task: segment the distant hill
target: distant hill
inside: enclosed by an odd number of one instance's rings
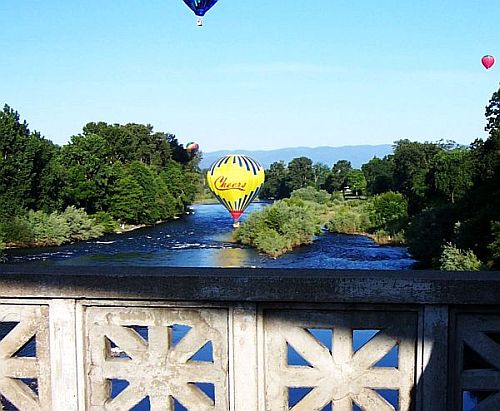
[[[200,164],[201,169],[208,168],[217,159],[227,154],[241,154],[250,156],[262,164],[264,168],[268,168],[271,163],[278,161],[284,161],[287,165],[292,159],[303,156],[310,158],[314,163],[321,162],[331,167],[339,160],[349,160],[354,168],[359,168],[375,156],[381,158],[393,152],[392,145],[386,144],[384,145],[365,145],[353,146],[331,147],[302,147],[286,148],[271,150],[240,150],[207,152],[203,152],[203,158]]]

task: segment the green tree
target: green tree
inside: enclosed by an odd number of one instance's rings
[[[314,174],[312,166],[312,160],[306,157],[299,157],[291,160],[288,166],[288,174],[287,185],[290,192],[310,185],[314,185]]]
[[[128,223],[137,223],[142,220],[141,215],[143,209],[142,196],[142,188],[132,175],[124,175],[115,183],[114,194],[112,197],[109,212],[114,218],[120,221]]]
[[[437,195],[454,204],[458,200],[464,197],[473,186],[473,171],[470,150],[460,148],[449,151],[444,150],[437,153],[433,159],[431,168],[429,172],[432,186],[431,189]]]
[[[456,234],[456,227],[459,216],[457,209],[450,204],[447,204],[427,209],[422,211],[413,217],[406,231],[406,238],[410,253],[418,260],[428,267],[433,266],[438,266],[438,260],[441,254],[443,244],[452,241]]]
[[[131,123],[125,125],[115,124],[111,125],[104,122],[97,123],[89,123],[83,127],[83,136],[98,135],[106,142],[106,156],[109,163],[120,162],[124,164],[134,161],[139,161],[145,164],[160,167],[164,166],[168,160],[172,158],[173,145],[176,149],[178,145],[174,135],[162,133],[153,133],[153,127],[150,125],[146,125]]]
[[[42,137],[36,132],[30,132],[26,121],[21,122],[19,114],[6,105],[0,115],[0,214],[12,216],[20,213],[25,208],[37,208],[40,198],[42,179],[47,165],[58,149],[50,142]]]
[[[64,207],[72,205],[78,208],[83,208],[89,213],[106,210],[108,206],[108,199],[111,194],[110,189],[116,177],[111,160],[111,156],[107,142],[103,137],[97,134],[82,135],[72,136],[69,143],[62,148],[58,157],[58,164],[53,165],[54,172],[59,174],[58,178],[61,182],[61,199]]]
[[[327,178],[327,180],[325,183],[325,189],[331,193],[335,191],[342,191],[347,184],[346,179],[348,174],[352,169],[351,163],[346,160],[339,160],[333,165],[331,173]]]
[[[408,215],[408,205],[404,196],[400,193],[389,191],[375,196],[372,201],[373,205],[372,222],[375,229],[381,229],[389,232],[393,236],[404,228],[407,223]]]
[[[175,209],[177,213],[183,212],[189,204],[193,202],[199,189],[199,183],[198,174],[190,171],[186,171],[180,163],[170,160],[160,174],[161,178],[165,183],[169,191],[172,195],[176,204]]]
[[[487,124],[485,130],[491,134],[500,129],[500,89],[494,92],[486,108],[485,115],[487,120]]]
[[[428,196],[427,176],[431,167],[434,156],[443,149],[439,144],[412,142],[408,140],[400,140],[395,143],[394,156],[394,168],[393,179],[395,191],[401,192],[408,199],[409,205],[409,211],[412,215],[423,209],[430,201]]]
[[[354,192],[356,196],[363,194],[365,192],[367,184],[365,177],[362,171],[357,169],[353,169],[348,172],[346,179],[346,185]]]
[[[393,183],[392,184],[394,169],[393,155],[389,155],[382,159],[375,157],[365,164],[363,164],[361,168],[365,176],[367,184],[367,193],[373,195],[383,193],[391,190]]]
[[[290,192],[286,184],[288,173],[288,171],[283,161],[278,161],[280,162],[275,162],[270,165],[269,169],[265,171],[265,181],[260,192],[259,196],[263,198],[272,199],[281,199],[289,196]]]
[[[331,172],[330,168],[325,164],[320,162],[313,164],[314,186],[315,188],[320,189],[324,189],[325,187],[326,182]]]
[[[487,124],[486,128],[489,132],[489,137],[485,140],[476,140],[471,146],[471,157],[473,173],[473,186],[461,202],[462,216],[462,223],[458,234],[457,243],[462,249],[470,249],[483,261],[494,261],[490,245],[495,242],[495,237],[492,222],[500,221],[500,180],[500,120],[498,116],[500,104],[500,90],[493,94],[486,111]]]

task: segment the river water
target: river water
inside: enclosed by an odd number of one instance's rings
[[[121,234],[108,235],[95,240],[79,242],[57,247],[9,250],[7,256],[9,263],[56,265],[76,265],[97,266],[116,265],[190,267],[235,267],[359,269],[404,270],[411,268],[415,262],[404,247],[380,246],[365,236],[332,234],[327,232],[316,238],[313,244],[301,247],[276,259],[259,254],[252,248],[235,243],[232,238],[232,221],[227,211],[219,204],[193,205],[190,213],[178,219],[151,227],[139,229]],[[254,203],[249,206],[242,219],[251,212],[264,207],[266,203]]]

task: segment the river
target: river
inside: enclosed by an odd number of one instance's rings
[[[365,236],[332,234],[327,232],[317,237],[311,245],[303,246],[276,259],[259,254],[252,248],[235,243],[232,239],[232,225],[230,216],[220,204],[201,204],[193,206],[190,213],[178,219],[165,223],[120,234],[107,235],[96,240],[86,241],[55,247],[28,249],[13,249],[7,251],[7,258],[9,263],[56,265],[75,265],[98,266],[116,265],[190,267],[248,267],[271,268],[315,268],[404,270],[412,268],[415,262],[404,247],[380,246]],[[249,206],[242,219],[251,212],[264,207],[266,203],[254,203]]]

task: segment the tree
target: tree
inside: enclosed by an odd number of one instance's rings
[[[339,160],[333,165],[332,170],[330,175],[325,183],[325,189],[331,193],[335,191],[342,191],[347,184],[346,183],[347,174],[353,169],[350,162],[346,160]]]
[[[265,181],[263,185],[259,195],[261,198],[274,199],[281,199],[289,196],[290,193],[286,185],[286,183],[288,172],[286,167],[283,161],[278,161],[280,162],[275,162],[270,165],[269,169],[265,171]]]
[[[314,174],[312,166],[312,160],[306,157],[299,157],[291,160],[288,166],[288,174],[287,185],[290,192],[310,185],[314,185]]]
[[[456,208],[449,204],[445,204],[423,210],[413,217],[406,231],[406,238],[410,253],[426,266],[438,266],[437,262],[441,254],[443,244],[447,242],[453,241],[456,233],[456,227],[459,216]]]
[[[181,212],[185,210],[187,206],[193,202],[197,192],[199,184],[198,181],[198,176],[191,172],[186,172],[180,164],[172,160],[167,163],[166,166],[160,174],[160,176],[165,183],[169,191],[172,195],[176,204],[176,211]]]
[[[362,171],[357,169],[353,169],[348,172],[345,180],[346,184],[355,194],[357,196],[361,194],[366,190],[366,185],[367,185],[365,177]]]
[[[61,149],[58,159],[60,166],[54,165],[54,171],[60,173],[59,178],[62,182],[61,195],[64,207],[72,205],[78,208],[84,208],[87,213],[93,213],[106,210],[110,204],[108,200],[111,195],[111,188],[116,178],[112,160],[113,156],[105,138],[97,134],[71,136],[70,142]]]
[[[48,164],[57,151],[57,147],[49,141],[45,139],[37,132],[30,132],[26,121],[21,123],[19,114],[6,105],[0,115],[0,214],[13,216],[28,208],[37,208],[40,198],[42,179]]]
[[[373,195],[383,193],[391,190],[393,183],[393,177],[394,167],[393,156],[389,155],[382,159],[375,157],[365,164],[363,164],[361,168],[365,176],[367,183],[367,192]]]
[[[83,136],[97,135],[104,139],[106,143],[106,156],[110,164],[118,161],[125,164],[136,161],[159,168],[164,167],[170,159],[174,158],[175,161],[180,161],[184,163],[189,161],[189,156],[182,146],[178,142],[174,135],[160,132],[154,133],[151,125],[146,125],[131,123],[125,125],[115,124],[111,125],[104,122],[94,123],[92,122],[85,125],[83,129]]]
[[[470,190],[473,185],[473,171],[470,150],[460,148],[449,151],[441,151],[437,153],[433,160],[429,174],[430,174],[431,185],[430,189],[437,195],[454,204],[458,200],[462,198]]]
[[[492,134],[496,130],[500,130],[500,89],[494,92],[486,108],[485,115],[487,119],[487,124],[485,130]]]
[[[318,189],[324,189],[325,185],[326,182],[331,172],[329,167],[325,164],[320,162],[313,164],[314,186]]]
[[[473,173],[473,185],[461,202],[462,216],[462,222],[458,235],[457,244],[463,249],[470,249],[483,261],[494,261],[494,252],[490,245],[494,243],[496,234],[494,222],[500,221],[500,163],[500,119],[499,115],[500,101],[500,89],[493,94],[486,111],[487,124],[486,128],[489,132],[489,137],[485,140],[476,140],[471,146],[471,157]]]
[[[412,215],[421,210],[429,203],[429,198],[426,196],[428,192],[427,185],[427,175],[431,166],[434,156],[444,149],[440,146],[432,143],[426,143],[412,142],[408,140],[401,140],[396,142],[394,152],[394,169],[393,178],[395,191],[401,192],[408,199],[409,205],[409,211]]]
[[[158,178],[152,169],[139,161],[134,161],[127,165],[124,169],[123,175],[118,180],[115,185],[110,207],[109,211],[113,217],[125,222],[137,224],[151,224],[163,219],[173,216],[172,197],[168,198],[168,189],[164,181]]]
[[[406,200],[402,194],[391,191],[377,195],[373,199],[373,212],[371,217],[373,224],[376,229],[382,229],[387,231],[392,235],[394,235],[403,229],[407,222],[408,214],[408,205]]]

